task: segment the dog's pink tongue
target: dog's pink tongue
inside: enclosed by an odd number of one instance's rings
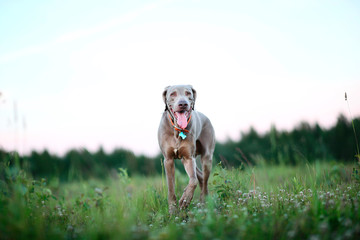
[[[186,128],[188,123],[187,124],[187,119],[185,113],[182,113],[176,112],[177,118],[177,124],[178,124],[180,128],[184,129]]]

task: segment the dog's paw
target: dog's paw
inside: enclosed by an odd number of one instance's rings
[[[188,207],[189,206],[193,196],[191,194],[187,194],[186,191],[182,196],[179,202],[180,209],[184,209]]]
[[[177,203],[171,203],[173,204],[169,204],[169,214],[171,215],[175,215],[176,214],[178,210],[176,204]]]
[[[206,191],[204,192],[203,190],[200,195],[200,201],[201,203],[205,203],[206,199],[207,195],[208,197],[208,192]]]

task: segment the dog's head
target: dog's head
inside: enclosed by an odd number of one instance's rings
[[[191,112],[194,108],[196,97],[196,92],[194,88],[190,85],[175,85],[166,87],[163,93],[163,99],[165,103],[165,110],[168,110],[172,116],[176,119],[177,124],[182,128],[186,128],[188,119],[190,116]]]

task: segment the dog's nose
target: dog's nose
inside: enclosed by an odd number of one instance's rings
[[[182,100],[183,101],[179,101],[178,106],[181,108],[187,108],[188,107],[188,103],[186,101]]]

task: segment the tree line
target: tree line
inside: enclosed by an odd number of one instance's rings
[[[356,118],[351,122],[344,115],[340,115],[335,125],[327,129],[323,128],[318,124],[311,125],[306,122],[302,122],[295,127],[291,131],[279,130],[274,126],[266,133],[260,134],[253,128],[246,132],[242,132],[240,141],[229,140],[223,143],[217,142],[214,154],[214,164],[221,161],[228,167],[238,167],[242,165],[254,165],[264,162],[272,164],[289,164],[293,165],[318,160],[333,160],[347,162],[355,161],[357,153],[356,142],[353,126],[360,128],[360,117]],[[110,175],[116,177],[120,168],[127,169],[129,174],[153,175],[162,173],[162,154],[152,158],[144,155],[136,155],[131,151],[124,149],[117,149],[110,153],[105,152],[101,147],[98,151],[92,153],[85,149],[71,150],[61,157],[50,153],[46,150],[40,153],[35,151],[25,156],[20,156],[16,153],[0,150],[0,157],[1,167],[5,164],[17,165],[35,177],[43,177],[48,178],[57,177],[64,181],[85,179],[93,177],[104,178]],[[356,138],[360,139],[359,128]]]

